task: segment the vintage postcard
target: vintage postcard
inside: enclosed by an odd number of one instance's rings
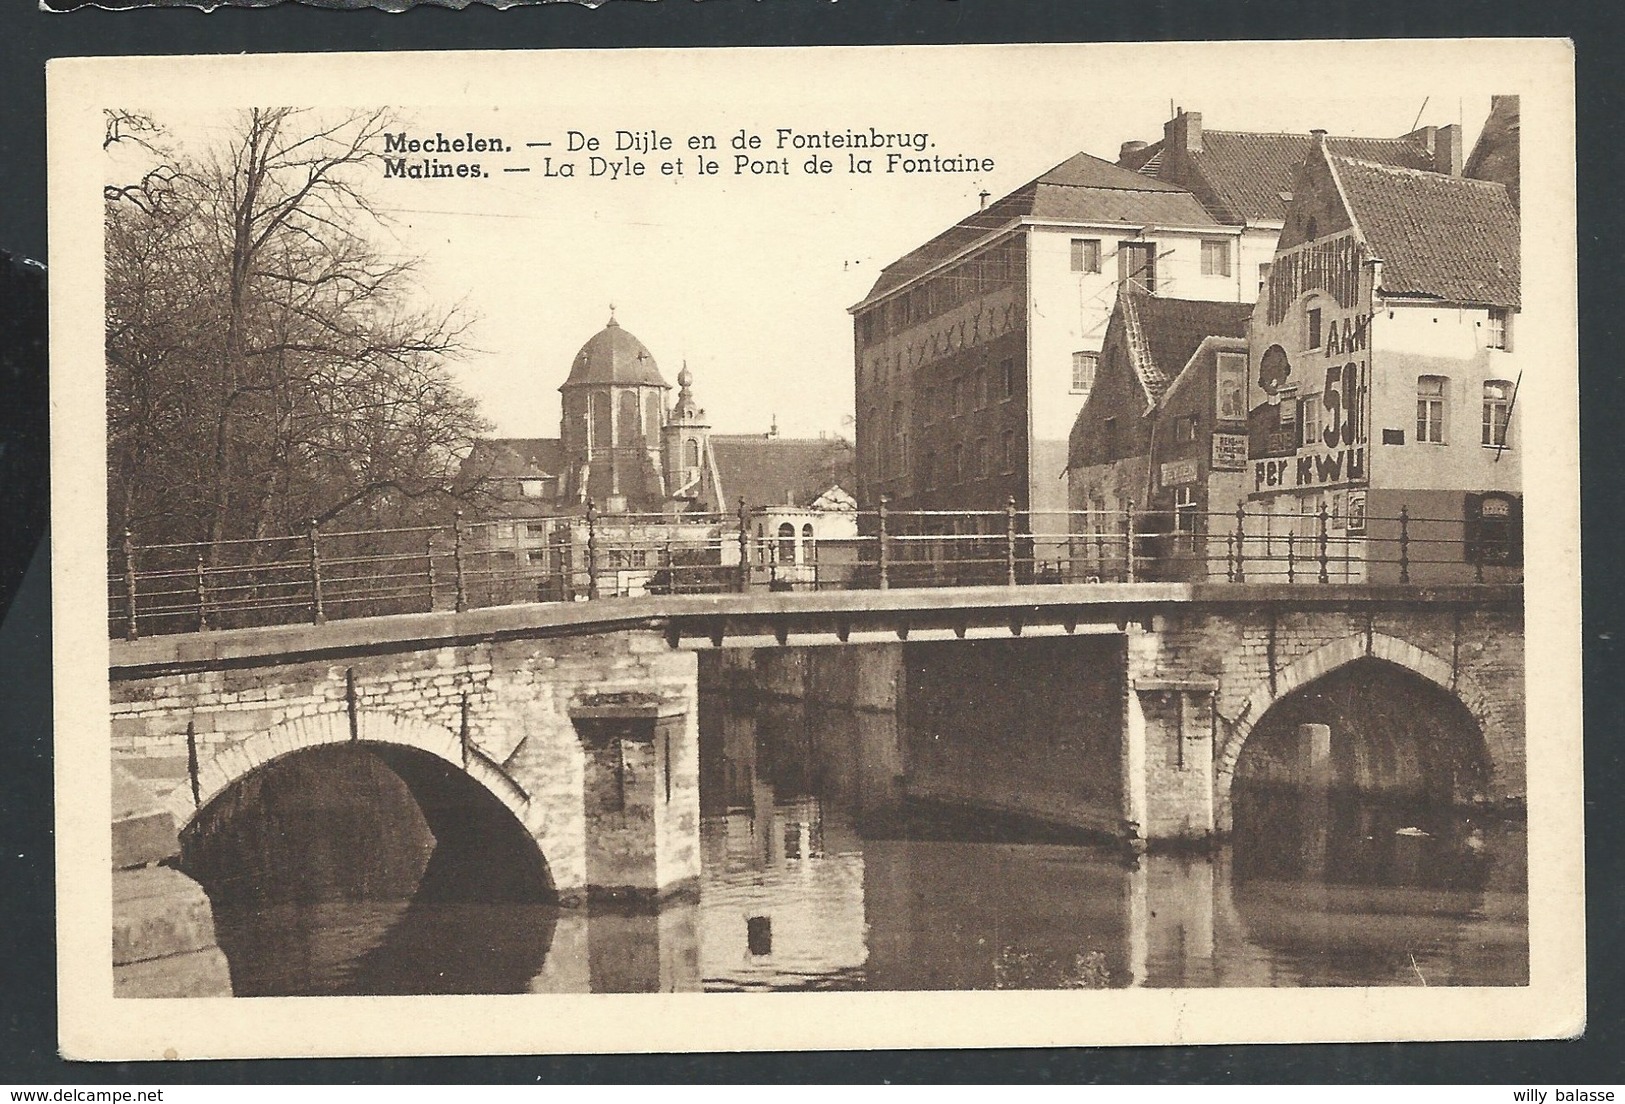
[[[1437,41],[457,53],[59,60],[49,68],[61,1047],[78,1059],[1557,1037],[1584,1028],[1573,65],[1561,41]]]

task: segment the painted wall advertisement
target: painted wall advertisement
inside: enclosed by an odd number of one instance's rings
[[[1294,490],[1362,485],[1367,483],[1369,367],[1371,314],[1354,303],[1356,278],[1332,272],[1336,266],[1307,266],[1290,290],[1294,292],[1322,291],[1303,299],[1264,338],[1267,344],[1253,369],[1249,392],[1248,440],[1249,494],[1254,498]],[[1346,258],[1358,274],[1358,252]],[[1277,258],[1277,266],[1288,265],[1288,258]],[[1303,350],[1288,354],[1289,347]]]
[[[1230,471],[1244,471],[1248,461],[1248,438],[1246,434],[1232,433],[1214,433],[1212,440],[1211,466],[1213,470]]]
[[[1193,459],[1182,459],[1161,463],[1159,475],[1161,487],[1167,488],[1195,484],[1199,479],[1199,468],[1198,461]]]

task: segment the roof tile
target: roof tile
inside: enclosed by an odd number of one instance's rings
[[[1370,248],[1382,261],[1382,290],[1388,294],[1425,296],[1458,303],[1483,304],[1516,308],[1520,303],[1519,220],[1504,185],[1428,172],[1419,172],[1335,156],[1332,160],[1356,220]]]
[[[889,293],[1015,219],[1029,217],[1082,222],[1122,223],[1132,225],[1210,226],[1215,222],[1193,195],[1181,186],[1143,175],[1081,152],[965,219],[884,268],[864,302]]]

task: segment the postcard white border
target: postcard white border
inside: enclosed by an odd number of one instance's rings
[[[86,1059],[1014,1046],[1555,1037],[1579,1033],[1584,1018],[1584,953],[1573,55],[1561,41],[1464,41],[892,47],[223,56],[54,60],[48,71],[57,836],[60,1044],[66,1057]],[[112,997],[106,595],[101,171],[102,106],[157,105],[207,94],[222,103],[422,103],[428,86],[446,106],[509,102],[539,79],[614,84],[607,78],[640,71],[660,80],[702,80],[707,65],[752,66],[810,89],[850,87],[856,73],[876,100],[921,66],[951,60],[989,79],[1038,66],[1079,65],[1097,72],[1137,72],[1191,104],[1226,93],[1243,72],[1398,92],[1457,73],[1495,76],[1494,90],[1521,95],[1524,264],[1520,344],[1550,351],[1520,393],[1527,449],[1527,626],[1529,745],[1530,985],[1516,988],[1119,990],[1047,992],[596,995],[116,1000]]]

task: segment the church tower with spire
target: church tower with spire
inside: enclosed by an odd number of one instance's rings
[[[668,497],[681,504],[708,503],[722,509],[710,444],[710,429],[703,409],[698,407],[692,392],[693,376],[685,362],[678,376],[679,389],[665,426],[664,435],[665,470],[668,474]]]

